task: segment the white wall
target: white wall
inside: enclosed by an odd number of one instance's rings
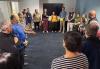
[[[43,3],[48,3],[48,0],[40,0],[39,4],[40,6],[39,8],[40,10],[41,15],[43,12]]]
[[[66,11],[70,11],[72,7],[73,8],[76,8],[76,0],[19,0],[19,9],[21,10],[25,8],[30,8],[31,13],[33,14],[33,13],[35,9],[39,9],[40,11],[41,14],[43,10],[43,3],[63,3],[65,6],[66,7]]]
[[[10,8],[10,3],[7,1],[0,1],[0,21],[4,19],[9,19],[11,11]]]
[[[12,1],[11,3],[12,9],[12,13],[18,13],[19,11],[19,5],[17,1]]]
[[[97,18],[100,23],[100,0],[77,0],[77,7],[81,13],[82,14],[87,13],[91,10],[96,10],[97,14]]]
[[[75,11],[76,5],[76,0],[40,0],[40,11],[42,14],[43,10],[43,3],[63,3],[66,8],[66,11],[69,12],[73,7]]]
[[[70,8],[75,8],[76,6],[75,6],[76,5],[76,0],[19,0],[19,9],[21,11],[22,9],[24,9],[24,8],[30,8],[30,11],[33,14],[33,13],[35,9],[39,9],[41,14],[43,10],[43,3],[63,3],[65,5],[67,11],[70,11]],[[10,4],[9,1],[0,1],[0,8],[1,8],[0,14],[1,16],[0,17],[2,17],[3,18],[3,16],[4,16],[4,19],[9,19],[10,15],[11,15],[11,8],[10,8]],[[4,15],[2,16],[2,15]],[[0,19],[2,19],[0,18]]]
[[[26,9],[26,8],[30,8],[30,13],[31,11],[32,15],[35,9],[39,9],[39,0],[19,0],[19,10]]]

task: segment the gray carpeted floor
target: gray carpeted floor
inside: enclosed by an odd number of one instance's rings
[[[64,51],[62,44],[63,36],[63,34],[61,33],[52,33],[44,34],[39,32],[36,36],[32,37],[34,36],[29,36],[30,45],[26,50],[26,54],[29,56],[25,57],[25,62],[26,60],[29,64],[29,65],[24,67],[24,69],[50,69],[51,63],[53,59],[62,55],[63,55]]]

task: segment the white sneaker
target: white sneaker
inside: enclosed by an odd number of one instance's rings
[[[61,32],[60,30],[59,32]]]
[[[29,56],[25,54],[24,57],[25,57]]]
[[[46,31],[47,33],[49,32],[47,31]]]
[[[24,66],[26,66],[30,64],[28,62],[24,62]]]
[[[43,33],[45,32],[44,30]]]
[[[63,34],[65,33],[63,32],[62,32]]]

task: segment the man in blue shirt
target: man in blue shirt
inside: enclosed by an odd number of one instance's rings
[[[24,32],[24,30],[22,26],[18,24],[18,20],[17,15],[12,15],[11,17],[12,29],[13,32],[12,32],[14,36],[16,36],[19,40],[21,43],[25,42],[26,36]],[[20,45],[16,47],[20,48],[23,48],[25,46],[22,45]]]
[[[24,47],[25,49],[24,44],[26,38],[23,27],[22,26],[18,24],[18,16],[16,15],[11,15],[10,20],[11,18],[12,28],[12,34],[18,38],[19,42],[20,42],[18,46],[15,46],[18,48],[19,52],[19,57],[20,65],[20,69],[23,69],[24,59]]]
[[[63,28],[63,32],[64,34],[65,29],[65,19],[67,14],[64,7],[62,7],[62,11],[61,11],[59,16],[60,18],[60,31],[58,32],[61,32]]]

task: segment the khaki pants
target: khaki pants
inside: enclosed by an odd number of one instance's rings
[[[65,30],[65,21],[60,21],[60,33],[62,30],[63,34]]]

